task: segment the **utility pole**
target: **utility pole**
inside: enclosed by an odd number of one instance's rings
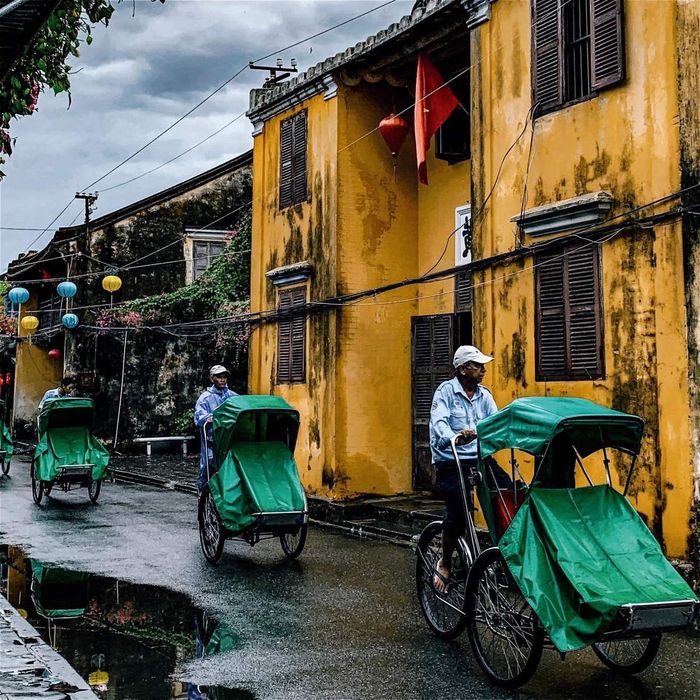
[[[94,211],[93,206],[98,197],[98,193],[76,192],[75,197],[77,199],[83,199],[85,206],[85,241],[84,246],[86,250],[89,244],[88,238],[89,236],[89,232],[90,214]]]
[[[249,68],[252,70],[264,70],[269,71],[270,75],[265,79],[263,87],[267,88],[272,87],[279,82],[289,77],[291,73],[295,73],[298,72],[296,59],[292,58],[290,62],[290,67],[283,67],[283,60],[280,58],[276,58],[276,66],[271,66],[255,65],[253,61],[249,62]],[[284,72],[278,75],[278,71],[282,71]]]

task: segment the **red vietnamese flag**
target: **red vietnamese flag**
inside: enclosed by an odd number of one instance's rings
[[[415,95],[414,115],[416,150],[419,182],[428,185],[426,154],[429,149],[432,136],[460,103],[449,86],[445,85],[442,77],[431,61],[426,53],[420,53],[418,59]]]

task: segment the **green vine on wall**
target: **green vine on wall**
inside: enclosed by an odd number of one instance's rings
[[[5,157],[11,155],[14,143],[9,132],[10,123],[13,118],[32,114],[36,109],[40,93],[49,88],[56,95],[66,91],[70,102],[70,57],[79,57],[81,43],[92,44],[92,28],[98,24],[108,25],[115,9],[109,0],[62,0],[50,15],[8,73],[0,79],[0,164],[5,163]],[[0,180],[5,175],[0,170]]]
[[[249,214],[228,234],[224,251],[215,258],[199,279],[172,292],[147,297],[123,303],[119,307],[100,311],[96,317],[96,325],[103,328],[128,326],[137,329],[144,326],[171,324],[228,317],[244,316],[249,309],[249,298],[251,219]],[[217,347],[232,342],[236,349],[244,349],[247,345],[249,329],[246,324],[227,325],[211,334]]]

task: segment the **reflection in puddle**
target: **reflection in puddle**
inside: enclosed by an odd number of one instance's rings
[[[238,638],[202,611],[195,608],[186,596],[165,589],[141,585],[64,569],[29,558],[17,547],[0,546],[0,593],[5,594],[9,601],[73,667],[85,679],[100,698],[119,700],[190,698],[213,700],[254,700],[255,696],[249,691],[214,687],[207,688],[171,680],[172,675],[185,663],[194,657],[203,658],[237,648]]]

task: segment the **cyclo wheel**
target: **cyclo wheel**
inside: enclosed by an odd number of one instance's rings
[[[308,528],[308,523],[303,523],[296,533],[285,533],[280,536],[280,540],[283,551],[288,558],[295,558],[299,556],[304,548],[307,536]]]
[[[609,668],[620,673],[633,674],[640,673],[650,666],[656,657],[661,643],[661,634],[656,634],[649,636],[626,640],[614,640],[592,644],[593,650],[600,660]]]
[[[494,547],[483,552],[475,561],[467,583],[466,602],[469,640],[477,662],[485,674],[496,684],[505,688],[516,688],[527,682],[535,672],[542,655],[544,640],[544,631],[535,614],[523,596],[508,569],[502,554],[498,548]]]
[[[217,564],[222,555],[225,541],[225,536],[224,527],[216,508],[208,488],[205,488],[200,495],[198,513],[200,542],[203,553],[208,562],[212,564]]]
[[[38,505],[40,505],[44,495],[44,482],[40,480],[35,477],[35,467],[34,462],[32,462],[30,471],[32,484],[32,494],[34,502]]]
[[[458,540],[452,558],[450,579],[446,591],[442,593],[436,589],[434,580],[437,563],[442,556],[442,537],[443,527],[442,522],[433,522],[424,529],[419,538],[416,554],[416,586],[419,603],[424,616],[432,631],[439,637],[445,639],[454,639],[463,632],[467,623],[465,612],[465,597],[467,576],[472,559],[462,539]]]
[[[6,457],[3,457],[2,462],[2,473],[5,475],[9,474],[11,460]]]
[[[92,503],[97,503],[100,494],[101,488],[101,480],[91,480],[88,486],[88,492],[89,498]]]

